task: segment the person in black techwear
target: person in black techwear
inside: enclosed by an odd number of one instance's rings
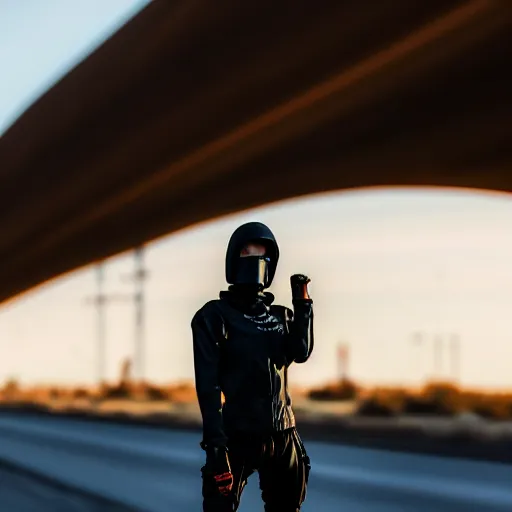
[[[208,302],[193,316],[192,324],[196,389],[203,422],[203,439],[200,446],[206,451],[206,462],[202,469],[203,512],[237,511],[248,477],[257,470],[266,512],[298,512],[305,498],[311,462],[297,431],[288,388],[287,369],[293,363],[305,363],[313,351],[313,306],[308,291],[309,277],[297,273],[290,278],[294,310],[273,304],[274,296],[266,290],[273,281],[279,257],[279,247],[271,230],[262,223],[252,222],[241,226],[231,235],[226,254],[226,280],[230,285],[227,291],[221,291],[219,299]],[[221,391],[225,399],[222,405]]]

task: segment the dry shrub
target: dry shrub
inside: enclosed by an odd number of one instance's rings
[[[123,382],[116,385],[110,385],[106,384],[102,385],[100,392],[100,400],[125,399],[131,399],[133,396],[133,392],[130,385],[127,383]]]
[[[377,398],[379,402],[383,404],[388,407],[395,412],[400,412],[403,408],[405,402],[409,396],[407,390],[400,388],[378,388],[374,391],[373,396]]]
[[[163,401],[169,399],[169,393],[163,388],[153,385],[145,383],[143,389],[143,394],[145,399],[151,401]]]
[[[178,403],[186,403],[195,402],[197,399],[194,383],[188,382],[183,382],[178,384],[177,384],[170,387],[170,397],[173,402]]]
[[[20,399],[21,397],[21,390],[19,382],[16,378],[9,378],[5,383],[2,389],[2,393],[3,399],[8,401]]]
[[[424,387],[422,391],[422,395],[431,400],[444,402],[453,404],[457,403],[460,399],[461,395],[461,390],[455,385],[451,383],[439,382],[431,382]]]
[[[475,413],[485,418],[496,420],[512,419],[512,394],[486,393],[461,389],[451,383],[441,382],[430,382],[418,393],[402,388],[375,388],[366,390],[350,380],[346,379],[307,392],[308,399],[319,401],[359,401],[355,414],[365,416],[393,416],[399,414],[448,416],[467,411]],[[126,379],[114,385],[102,384],[97,393],[100,400],[170,401],[176,404],[184,404],[197,401],[194,383],[189,381],[161,386],[147,382],[134,382]],[[1,400],[13,402],[31,401],[41,403],[59,400],[88,399],[96,395],[96,389],[83,387],[70,388],[46,387],[22,388],[16,378],[7,379],[1,390]]]
[[[472,394],[469,398],[470,406],[471,411],[486,419],[501,420],[508,420],[512,418],[512,396],[503,394],[504,395],[484,395]]]
[[[50,388],[48,395],[49,395],[50,400],[58,400],[61,396],[61,390],[57,388]]]
[[[449,383],[431,383],[425,387],[422,394],[428,400],[437,405],[441,411],[436,414],[445,413],[454,414],[464,412],[472,412],[487,419],[504,420],[512,418],[512,397],[510,394],[496,393],[488,393],[473,391],[463,390]]]
[[[370,396],[362,401],[358,406],[355,413],[358,416],[381,417],[389,417],[393,416],[397,413],[390,405],[382,401],[376,396]]]
[[[433,398],[410,396],[405,400],[402,412],[403,414],[420,415],[449,416],[454,415],[457,411],[444,401]]]
[[[90,398],[90,391],[87,389],[82,387],[80,388],[76,388],[72,390],[72,395],[74,399],[86,399]]]
[[[51,390],[50,388],[42,387],[35,387],[25,392],[25,397],[36,402],[47,402],[51,400],[50,392]]]
[[[366,394],[365,398],[359,403],[356,411],[356,415],[363,416],[393,416],[400,413],[402,411],[404,403],[407,398],[407,391],[401,388],[376,388],[376,389]]]
[[[419,395],[412,394],[408,394],[403,404],[402,412],[406,414],[445,416],[451,416],[464,410],[464,406],[461,393],[458,387],[450,383],[434,382],[426,385]]]
[[[123,381],[115,385],[103,385],[100,394],[101,400],[131,400],[154,401],[166,401],[170,399],[170,391],[164,387],[151,384],[147,382],[132,383],[132,382]]]
[[[344,379],[340,381],[323,387],[311,390],[307,395],[309,399],[319,401],[351,401],[357,399],[359,391],[358,386],[352,381],[348,379]]]

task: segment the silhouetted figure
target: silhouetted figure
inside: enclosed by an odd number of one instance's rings
[[[296,429],[287,383],[287,369],[293,362],[300,363],[307,361],[313,349],[313,307],[308,292],[309,277],[297,274],[290,277],[294,310],[273,304],[274,296],[265,290],[273,281],[279,257],[279,248],[272,232],[264,224],[253,222],[240,226],[233,234],[228,245],[226,257],[226,280],[230,285],[228,291],[221,291],[219,299],[207,302],[194,316],[192,323],[196,388],[203,421],[203,440],[201,444],[206,453],[206,463],[202,469],[203,512],[234,511],[238,509],[243,489],[251,473],[258,472],[266,512],[297,512],[305,498],[310,466],[309,459]],[[221,391],[226,402],[221,404]]]

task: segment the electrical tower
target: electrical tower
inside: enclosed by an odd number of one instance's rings
[[[134,256],[135,270],[133,274],[125,277],[134,282],[134,289],[133,299],[135,307],[135,328],[134,351],[134,376],[135,380],[143,381],[145,374],[145,283],[149,275],[147,268],[145,266],[145,253],[144,246],[139,246],[134,251]]]
[[[104,292],[105,276],[105,262],[101,261],[96,265],[95,272],[96,276],[97,292],[93,297],[86,298],[87,303],[96,306],[97,310],[97,350],[96,373],[97,382],[100,386],[106,381],[106,306],[109,302],[126,300],[128,297],[122,294],[114,294],[108,295]]]

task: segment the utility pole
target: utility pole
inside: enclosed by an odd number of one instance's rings
[[[416,332],[412,333],[410,341],[414,348],[421,349],[424,345],[424,334],[420,330]],[[418,363],[419,370],[423,374],[424,370],[423,358],[420,353]],[[424,380],[424,374],[420,377]],[[412,367],[416,366],[414,363]]]
[[[455,383],[458,383],[460,378],[460,339],[459,335],[455,333],[451,335],[450,342],[450,346],[451,374],[453,379]]]
[[[99,387],[106,381],[106,305],[111,302],[126,299],[126,295],[115,294],[107,295],[104,290],[105,278],[105,263],[103,260],[96,264],[95,272],[96,276],[97,292],[94,296],[86,298],[86,303],[94,305],[97,310],[97,349],[96,372],[96,377]]]
[[[442,266],[438,266],[436,273],[436,277],[438,288],[439,298],[437,301],[437,317],[435,321],[436,324],[435,331],[433,338],[433,380],[440,379],[442,375],[443,367],[443,356],[444,340],[442,332],[442,312],[443,310],[440,299],[443,295],[443,285],[445,280],[446,272],[445,268]]]
[[[444,341],[441,334],[436,334],[434,337],[434,345],[433,349],[434,355],[434,373],[433,377],[435,379],[440,377],[442,373],[442,369],[443,357],[442,359]]]
[[[135,380],[143,381],[145,374],[145,282],[147,281],[149,274],[145,264],[144,256],[145,256],[144,246],[142,245],[134,249],[134,257],[135,269],[134,273],[125,277],[134,282],[135,288],[133,298],[135,309],[134,370],[134,376]]]
[[[94,299],[97,310],[97,381],[100,386],[105,381],[106,375],[106,321],[105,308],[107,300],[108,300],[104,292],[104,283],[105,279],[104,262],[100,262],[96,268],[97,295]]]

